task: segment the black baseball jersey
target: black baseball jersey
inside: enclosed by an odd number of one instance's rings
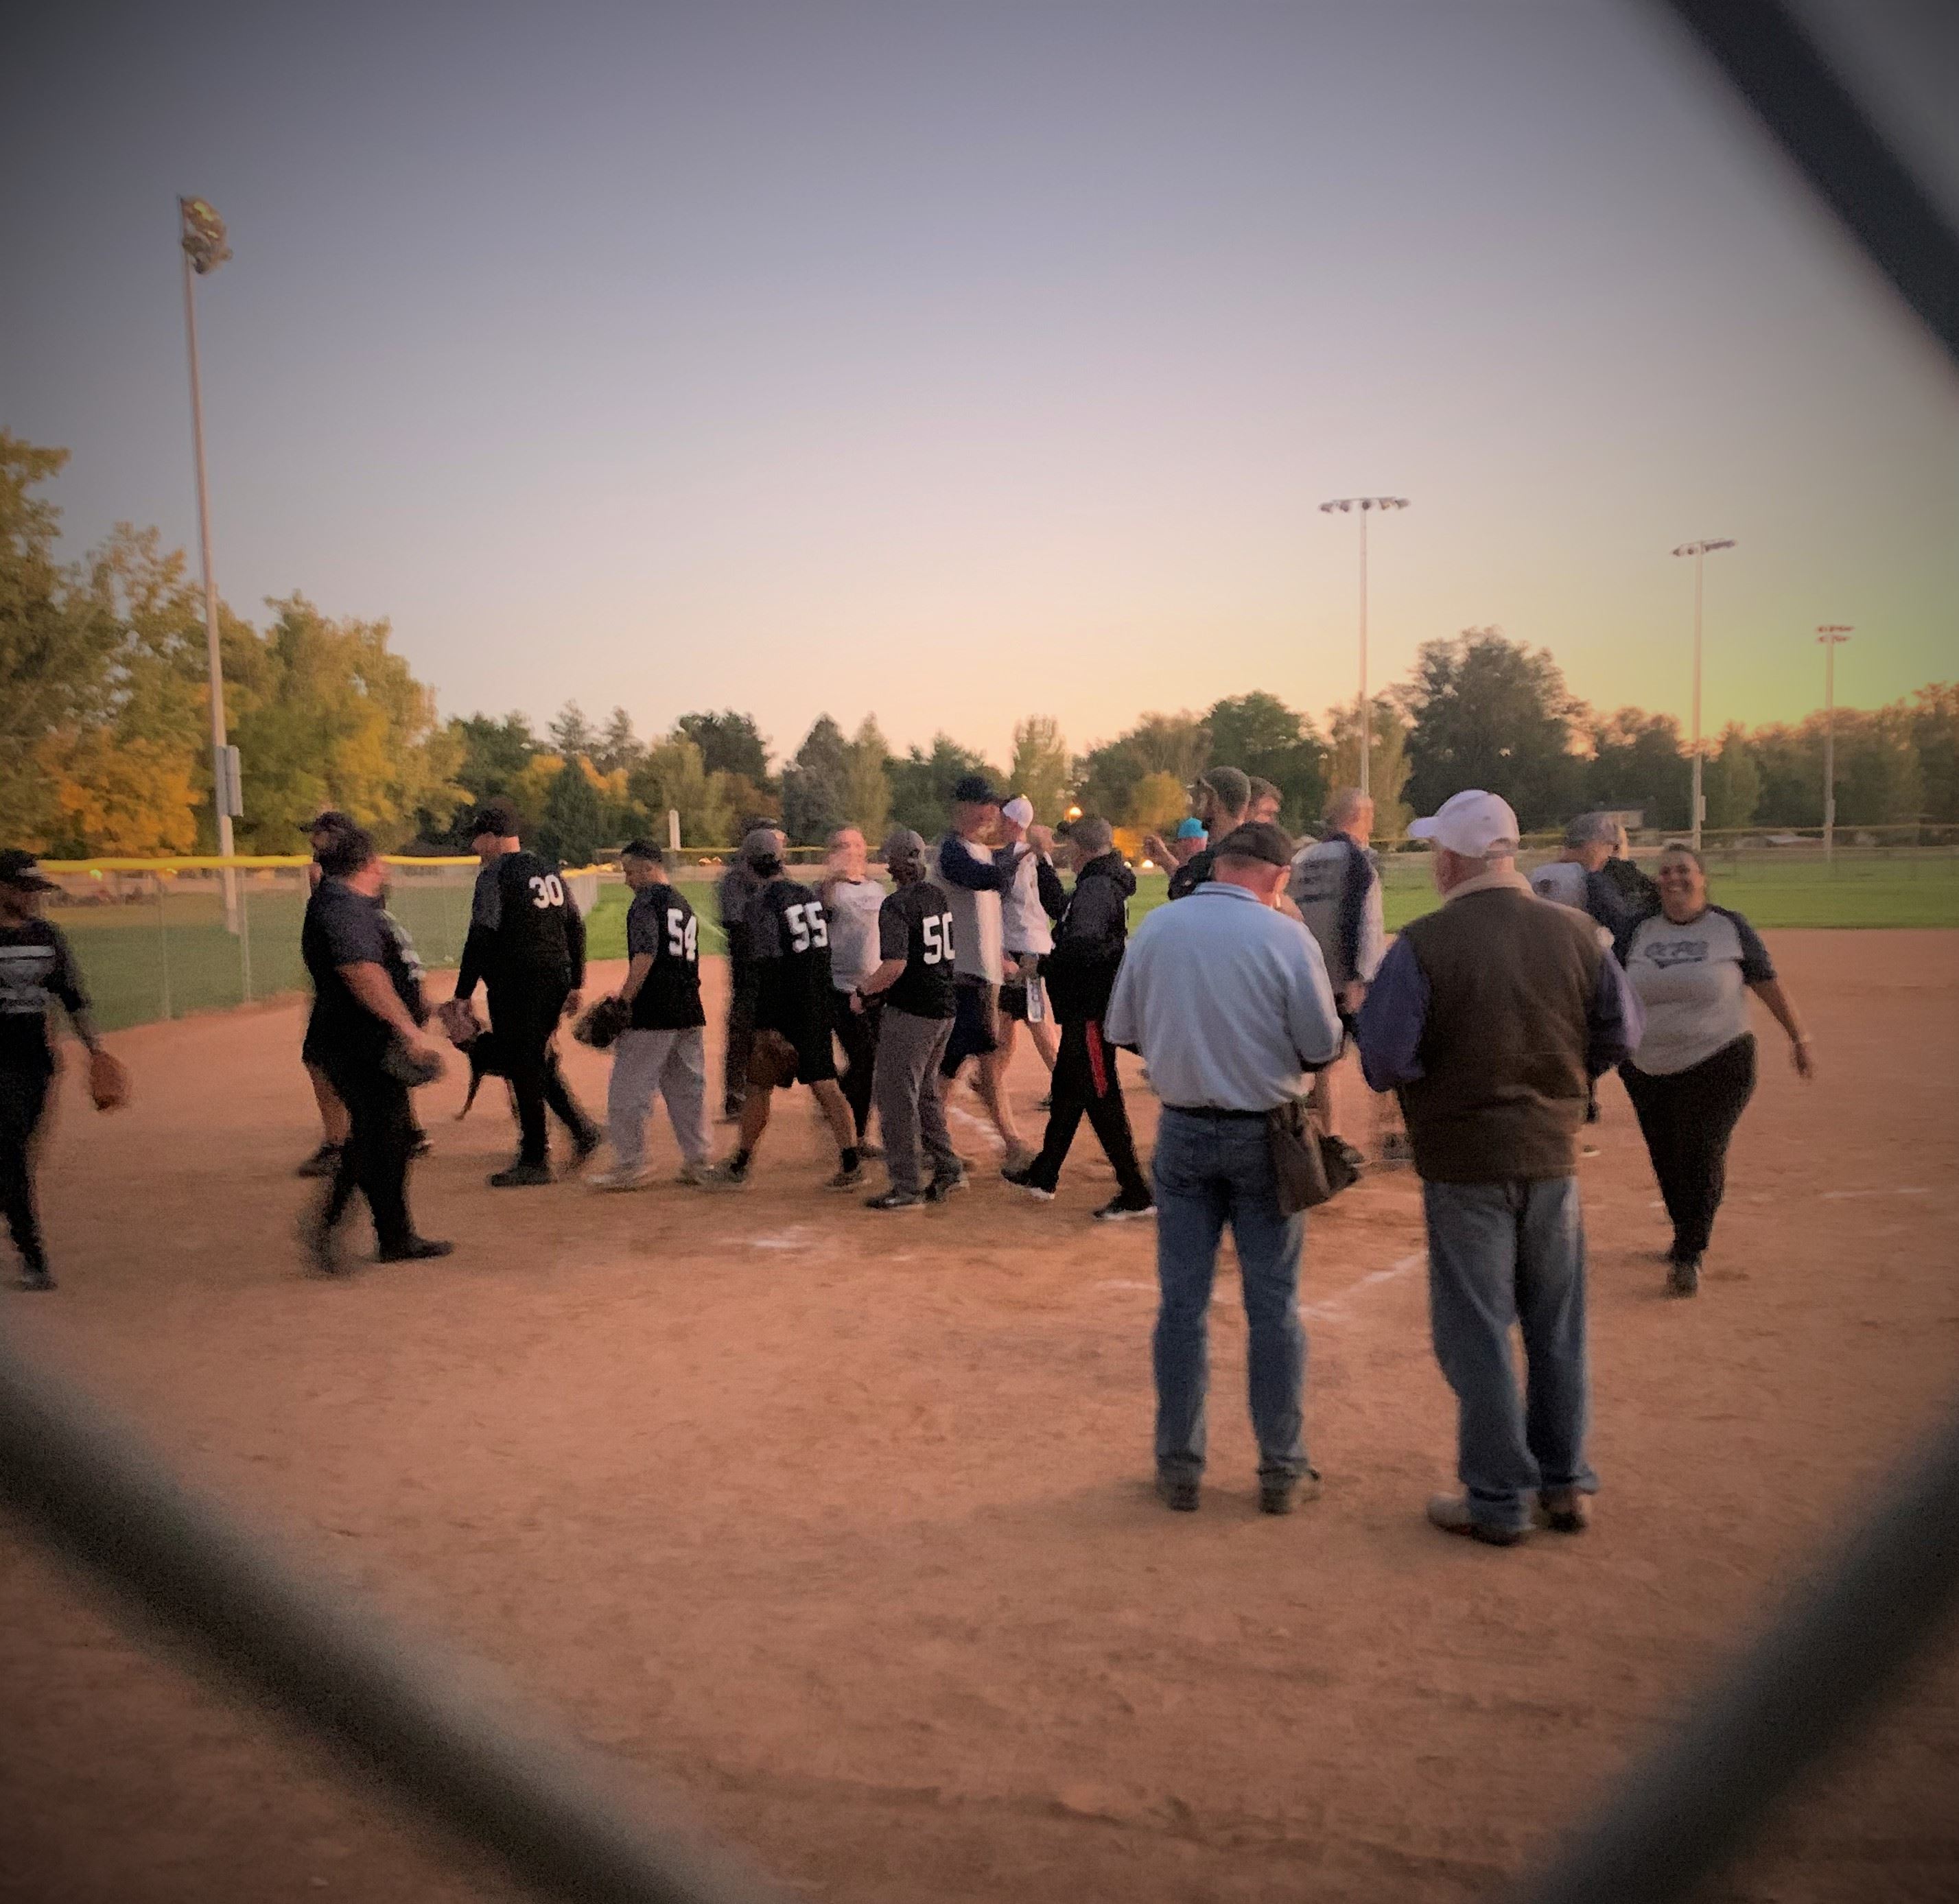
[[[510,981],[561,982],[576,990],[583,984],[586,938],[583,922],[558,868],[538,855],[521,849],[503,855],[478,875],[472,903],[471,920],[458,979],[457,996],[467,998],[480,976],[494,984]]]
[[[49,1005],[58,1001],[71,1016],[88,1008],[68,941],[59,928],[43,920],[31,919],[20,925],[0,927],[0,1067],[38,1070],[52,1064]]]
[[[827,911],[814,890],[784,878],[775,878],[762,884],[748,907],[751,948],[756,973],[757,1025],[782,1031],[794,1042],[811,1022],[829,1023],[831,981]]]
[[[406,935],[387,913],[382,901],[356,892],[341,879],[324,878],[308,902],[301,934],[302,956],[316,990],[316,1017],[309,1038],[321,1062],[330,1068],[338,1061],[362,1065],[377,1063],[394,1034],[354,993],[340,974],[344,966],[370,963],[379,966],[411,1016],[421,1005],[418,963],[404,948]]]
[[[944,890],[929,881],[922,881],[900,887],[884,900],[878,917],[880,961],[903,958],[906,970],[881,995],[887,1005],[917,1017],[938,1020],[951,1018],[954,1011],[954,918]]]
[[[702,1027],[706,1022],[700,998],[697,947],[699,922],[688,900],[667,884],[654,884],[635,893],[627,913],[626,936],[627,957],[651,956],[653,963],[631,1005],[631,1024],[634,1029],[675,1030]]]

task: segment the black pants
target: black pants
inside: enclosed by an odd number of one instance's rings
[[[367,1202],[381,1250],[398,1249],[412,1240],[414,1233],[407,1203],[407,1176],[417,1133],[408,1087],[373,1065],[330,1057],[324,1069],[349,1115],[349,1133],[327,1192],[322,1219],[329,1230],[342,1220],[357,1188]]]
[[[741,963],[731,967],[731,986],[724,1055],[723,1113],[728,1119],[738,1118],[746,1093],[748,1071],[754,1044],[757,997],[752,969]]]
[[[866,1000],[862,1013],[852,1010],[851,994],[833,991],[834,1028],[837,1041],[845,1055],[846,1067],[839,1082],[852,1112],[856,1138],[861,1144],[866,1133],[872,1102],[875,1060],[881,1004],[875,999]]]
[[[548,976],[515,980],[490,991],[489,1013],[516,1101],[520,1131],[519,1161],[539,1166],[549,1160],[546,1110],[555,1114],[581,1144],[595,1136],[595,1128],[568,1091],[562,1077],[553,1040],[569,995],[569,984],[564,979]]]
[[[1672,1254],[1678,1259],[1697,1258],[1706,1251],[1724,1191],[1726,1158],[1733,1131],[1755,1087],[1756,1039],[1748,1033],[1686,1071],[1665,1075],[1646,1074],[1627,1062],[1620,1072],[1637,1114],[1675,1233]]]
[[[50,1065],[0,1065],[0,1199],[11,1236],[28,1271],[46,1271],[47,1263],[36,1204],[31,1151],[34,1136],[46,1109],[52,1073]]]
[[[1120,1189],[1129,1199],[1148,1201],[1151,1192],[1140,1169],[1116,1068],[1116,1050],[1105,1039],[1099,1020],[1060,1020],[1059,1049],[1051,1081],[1051,1108],[1042,1150],[1030,1168],[1029,1176],[1040,1187],[1052,1191],[1058,1186],[1059,1175],[1083,1116],[1086,1115],[1116,1173]]]

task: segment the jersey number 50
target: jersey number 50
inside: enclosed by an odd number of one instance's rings
[[[923,944],[923,963],[936,966],[953,955],[951,913],[926,916],[921,922]]]
[[[557,874],[532,876],[529,881],[534,906],[540,909],[564,906],[565,901],[564,887]]]

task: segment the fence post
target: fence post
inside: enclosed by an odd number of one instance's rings
[[[239,907],[239,935],[243,1002],[251,1003],[253,995],[252,976],[250,946],[250,919],[249,903],[249,876],[240,876],[237,881]],[[228,883],[232,881],[233,875],[229,871],[224,875]]]
[[[163,874],[152,875],[156,896],[158,924],[163,1018],[167,1023],[173,1016],[166,898],[167,882]]]

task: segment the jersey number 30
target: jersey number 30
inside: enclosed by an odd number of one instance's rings
[[[534,906],[540,909],[564,906],[565,901],[564,887],[557,875],[552,874],[531,877],[529,881]]]
[[[827,947],[827,922],[821,901],[811,901],[784,908],[783,916],[791,932],[795,954],[808,952],[812,946]]]

